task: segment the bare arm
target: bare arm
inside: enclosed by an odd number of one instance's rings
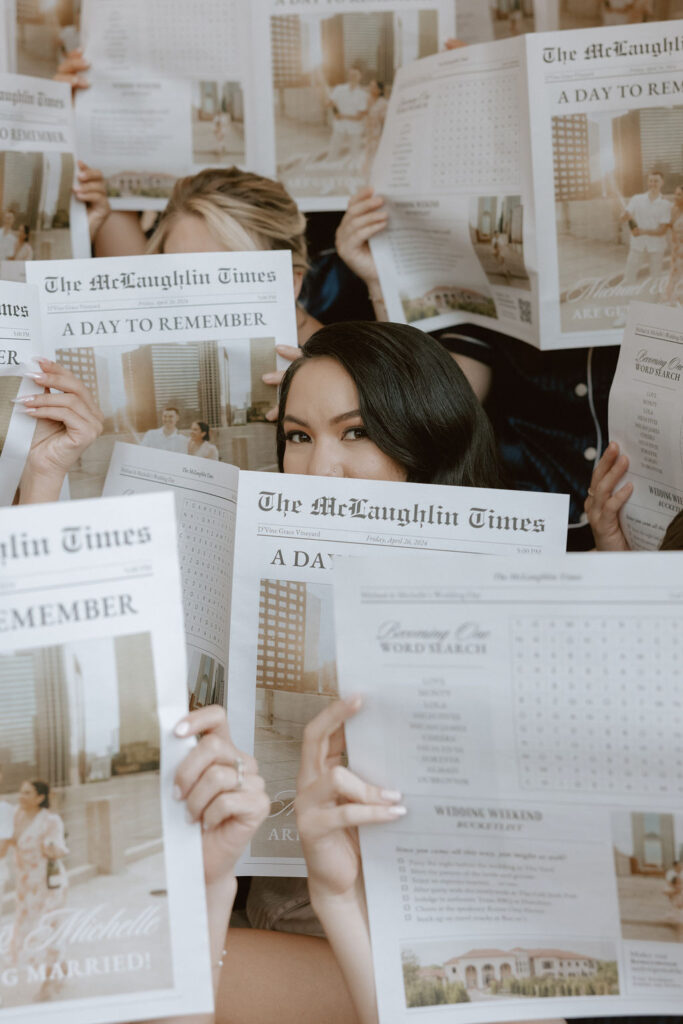
[[[141,227],[139,215],[135,212],[112,211],[100,226],[94,241],[94,256],[99,257],[136,255],[145,254],[147,247],[147,239]]]
[[[469,356],[450,352],[452,357],[462,370],[479,401],[483,404],[488,396],[490,390],[492,378],[492,371],[490,366]]]

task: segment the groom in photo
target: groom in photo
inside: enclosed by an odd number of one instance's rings
[[[161,419],[162,424],[160,428],[148,430],[143,437],[141,445],[184,454],[188,453],[188,442],[186,437],[176,429],[180,418],[178,409],[174,407],[167,407],[162,410]]]
[[[351,66],[348,71],[348,81],[333,87],[326,105],[332,108],[334,118],[328,156],[329,161],[338,160],[345,145],[349,148],[351,156],[355,161],[359,160],[365,119],[368,111],[368,94],[361,84],[362,75],[359,68]]]
[[[623,283],[627,285],[636,285],[640,268],[647,266],[650,278],[656,279],[662,275],[664,256],[668,248],[667,232],[671,221],[672,204],[662,196],[663,175],[656,169],[648,174],[648,191],[632,196],[620,219],[628,222],[631,232],[629,254],[627,260]]]

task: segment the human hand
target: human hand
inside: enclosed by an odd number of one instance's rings
[[[445,42],[445,50],[452,50],[461,48],[467,45],[467,43],[461,40],[454,38],[448,38]]]
[[[279,355],[291,362],[295,361],[301,354],[299,348],[294,346],[277,345],[276,350]],[[276,370],[276,371],[262,375],[262,379],[264,383],[277,387],[281,384],[285,371],[283,370]],[[266,412],[265,419],[271,422],[276,421],[278,416],[278,406],[277,404]]]
[[[615,491],[617,484],[621,481],[629,466],[629,459],[624,455],[620,455],[619,446],[611,441],[594,470],[584,508],[593,532],[597,550],[608,551],[625,551],[630,550],[619,521],[619,513],[633,492],[633,485],[629,482]]]
[[[42,372],[26,374],[46,389],[41,394],[25,396],[14,400],[26,414],[38,420],[20,486],[20,503],[24,504],[58,500],[64,479],[77,460],[102,432],[104,417],[89,391],[78,377],[58,364],[42,357],[36,357]],[[56,389],[58,393],[50,393],[51,388]]]
[[[366,187],[357,192],[351,199],[347,209],[337,229],[335,240],[337,250],[344,263],[365,282],[369,289],[379,288],[379,279],[375,263],[368,241],[387,227],[388,214],[382,197],[375,195],[372,187]]]
[[[199,736],[197,744],[187,755],[177,769],[174,780],[174,797],[185,802],[189,820],[202,823],[204,868],[206,884],[211,885],[223,877],[232,875],[237,861],[269,812],[270,804],[254,758],[237,750],[231,739],[224,709],[218,705],[211,705],[191,712],[175,726],[175,735],[180,737]]]
[[[77,176],[78,182],[73,191],[76,198],[86,204],[90,238],[93,243],[100,228],[111,212],[104,176],[100,170],[90,167],[79,159]]]
[[[77,90],[89,88],[90,84],[87,78],[83,73],[90,68],[90,64],[83,55],[82,49],[78,48],[68,53],[59,64],[54,80],[68,82],[71,86],[73,96]]]
[[[369,784],[341,765],[341,755],[345,745],[344,723],[361,708],[361,699],[356,697],[348,700],[334,702],[317,715],[305,728],[295,807],[299,833],[308,869],[309,887],[313,901],[319,905],[334,900],[364,902],[360,852],[357,825],[394,821],[407,812],[398,803],[402,795]]]

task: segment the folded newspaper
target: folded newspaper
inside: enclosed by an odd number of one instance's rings
[[[0,693],[3,710],[0,727],[0,1015],[1,1024],[48,1021],[58,1024],[94,1024],[209,1012],[213,1008],[200,829],[188,825],[182,805],[172,798],[173,772],[190,747],[173,736],[172,728],[187,710],[181,592],[172,497],[152,495],[0,510]]]
[[[75,136],[70,87],[65,83],[20,75],[0,73],[0,278],[23,280],[26,261],[90,256],[90,241],[85,206],[72,195],[75,171]]]
[[[431,330],[471,322],[498,330],[545,350],[619,343],[631,300],[665,303],[678,272],[678,245],[683,222],[679,185],[683,171],[681,152],[680,57],[683,52],[683,20],[524,35],[435,55],[398,70],[372,176],[373,187],[389,200],[389,228],[370,241],[390,318]]]
[[[562,552],[566,543],[568,496],[433,485],[244,472],[213,462],[121,444],[115,448],[104,494],[123,494],[170,488],[176,497],[188,652],[188,685],[191,707],[213,702],[226,703],[235,743],[256,755],[271,798],[271,813],[242,864],[244,873],[292,876],[305,874],[293,808],[303,726],[338,692],[332,614],[331,568],[339,557],[382,551],[388,558],[400,550],[438,552],[455,573],[457,552],[506,553],[520,556]]]
[[[621,512],[621,525],[629,546],[636,550],[652,550],[659,546],[669,523],[683,508],[683,333],[679,308],[640,303],[632,303],[609,399],[609,418],[610,440],[616,441],[629,460],[629,468],[619,485],[633,484],[633,492]]]
[[[634,1015],[680,1015],[683,996],[683,754],[683,645],[680,639],[683,554],[546,556],[542,561],[458,556],[456,573],[441,558],[341,561],[333,573],[339,682],[341,695],[364,694],[364,708],[345,728],[350,767],[370,782],[401,791],[408,813],[394,824],[361,828],[361,848],[381,1024],[440,1021],[480,1024],[495,1021]]]

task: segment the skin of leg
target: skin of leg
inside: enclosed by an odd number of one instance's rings
[[[263,930],[235,928],[230,930],[226,938],[226,954],[216,998],[216,1024],[262,1024],[265,1020],[284,1024],[359,1024],[348,991],[330,946],[325,939]]]

